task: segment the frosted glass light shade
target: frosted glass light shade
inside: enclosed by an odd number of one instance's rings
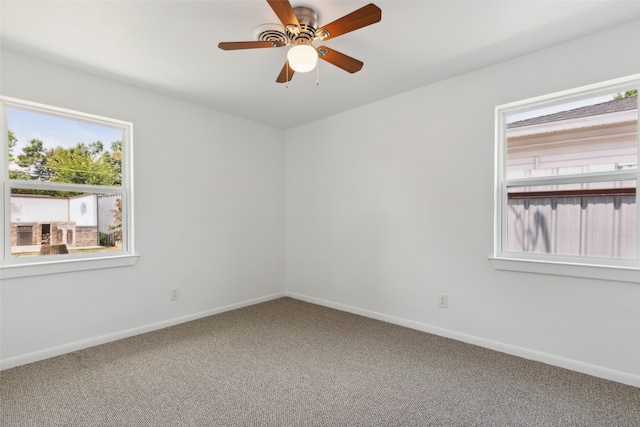
[[[294,71],[303,73],[308,72],[314,69],[317,63],[318,55],[315,49],[309,45],[297,45],[290,49],[287,54],[289,65]]]

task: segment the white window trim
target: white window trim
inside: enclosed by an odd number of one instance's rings
[[[1,171],[0,182],[2,186],[2,209],[4,220],[0,227],[0,242],[2,242],[0,261],[0,280],[40,275],[119,267],[134,265],[139,257],[134,251],[133,145],[132,123],[56,107],[31,102],[8,97],[0,96],[0,126],[2,146],[0,151]],[[77,186],[83,190],[118,193],[123,196],[123,233],[125,240],[122,251],[117,253],[98,253],[67,255],[56,255],[53,259],[46,257],[29,257],[11,258],[10,220],[11,216],[11,183],[19,183],[21,187],[35,186],[29,181],[10,181],[8,177],[8,149],[7,138],[8,128],[6,108],[14,108],[41,113],[50,114],[99,125],[115,127],[123,130],[122,186],[116,191],[111,187],[91,186]],[[65,187],[72,191],[75,186],[69,185]]]
[[[494,169],[494,251],[489,260],[494,269],[501,270],[546,274],[608,280],[640,283],[640,212],[636,212],[636,259],[628,260],[564,256],[534,253],[511,253],[506,251],[506,223],[506,189],[506,117],[511,114],[593,97],[604,94],[624,92],[632,86],[637,89],[640,85],[640,73],[630,76],[516,102],[496,106]],[[607,177],[615,176],[621,179],[634,179],[640,186],[640,166],[636,170],[605,173]],[[554,179],[545,177],[536,179],[510,180],[511,184],[521,181],[536,185],[543,185]],[[576,181],[597,181],[603,173],[594,173],[575,176]],[[636,191],[636,207],[640,199],[640,191]],[[640,132],[638,132],[638,151],[640,156]],[[574,177],[565,176],[562,178],[570,180]],[[636,117],[638,121],[640,128],[640,117]]]

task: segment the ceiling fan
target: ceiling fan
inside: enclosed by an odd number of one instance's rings
[[[307,7],[292,7],[288,0],[266,0],[281,22],[282,26],[274,24],[264,24],[257,27],[253,32],[254,41],[228,42],[220,42],[218,48],[225,50],[233,50],[290,46],[286,61],[276,81],[280,83],[285,83],[291,80],[295,72],[307,72],[314,69],[319,58],[336,66],[350,73],[355,73],[362,68],[363,62],[325,46],[315,47],[311,44],[317,41],[322,42],[381,21],[381,9],[373,4],[369,4],[342,17],[326,25],[319,27],[317,14],[314,10]]]

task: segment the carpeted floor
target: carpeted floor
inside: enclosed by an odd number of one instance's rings
[[[640,426],[640,388],[619,384],[394,325],[287,298],[283,298],[0,372],[0,426],[138,426],[341,426]]]

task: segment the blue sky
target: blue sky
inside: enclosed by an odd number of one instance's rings
[[[105,151],[109,151],[112,142],[122,140],[122,130],[63,118],[13,109],[9,109],[7,113],[8,123],[8,129],[13,132],[18,141],[13,150],[15,156],[22,153],[22,147],[26,146],[33,139],[37,139],[43,142],[45,149],[61,146],[67,148],[76,146],[79,141],[88,145],[97,141],[102,141]]]

